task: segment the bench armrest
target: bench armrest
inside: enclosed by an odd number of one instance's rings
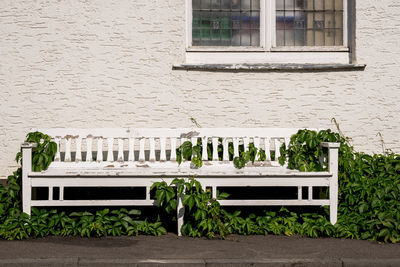
[[[332,148],[338,148],[340,147],[340,143],[330,142],[321,142],[321,144],[319,144],[323,147]]]
[[[25,142],[21,144],[21,148],[23,149],[26,148],[30,148],[34,149],[38,146],[36,145],[38,144],[34,143]]]

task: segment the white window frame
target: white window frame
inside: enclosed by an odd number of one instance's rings
[[[349,64],[348,31],[348,0],[343,0],[343,46],[286,46],[276,47],[276,11],[275,0],[260,0],[260,47],[238,46],[221,47],[217,46],[192,46],[192,0],[185,0],[186,4],[186,63],[191,64],[241,64],[245,63],[250,64],[268,63],[275,64]]]

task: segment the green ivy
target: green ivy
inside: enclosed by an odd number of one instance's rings
[[[327,169],[327,161],[323,160],[327,150],[319,146],[321,142],[340,142],[339,155],[339,195],[338,220],[335,225],[331,225],[328,219],[329,208],[322,213],[304,213],[300,215],[285,208],[276,211],[266,211],[261,214],[251,214],[247,216],[241,216],[241,212],[237,210],[231,213],[221,208],[218,200],[228,198],[227,194],[218,192],[216,199],[212,198],[211,192],[203,189],[199,182],[193,179],[185,180],[176,178],[170,185],[163,181],[154,183],[152,187],[161,210],[167,214],[166,219],[149,222],[140,218],[141,214],[139,210],[128,210],[124,209],[114,210],[104,209],[93,212],[73,212],[69,214],[55,210],[38,209],[33,208],[31,217],[21,212],[21,167],[8,177],[8,186],[4,187],[0,186],[0,237],[9,240],[51,235],[92,237],[147,234],[158,235],[166,233],[165,224],[169,221],[176,222],[177,196],[181,197],[185,212],[185,218],[181,233],[194,237],[204,236],[225,238],[229,234],[268,234],[291,235],[296,234],[311,237],[324,237],[352,238],[396,243],[400,241],[400,155],[389,153],[382,155],[369,155],[355,151],[344,137],[329,130],[319,131],[301,130],[291,137],[289,148],[284,145],[280,148],[281,156],[279,160],[281,164],[287,163],[289,168],[304,171],[323,171]],[[37,171],[45,170],[54,158],[56,147],[49,136],[39,133],[30,133],[25,141],[37,143],[37,148],[33,155],[32,168]],[[239,157],[233,158],[233,144],[229,143],[229,157],[238,168],[244,167],[248,161],[254,162],[258,155],[261,160],[265,160],[265,152],[256,148],[251,144],[246,152],[242,144],[239,148]],[[191,161],[197,168],[202,166],[202,148],[200,142],[194,145],[190,142],[185,142],[177,151],[178,163],[183,160]],[[207,144],[207,158],[212,159],[212,144]],[[222,140],[218,142],[218,158],[222,160]],[[21,151],[16,156],[17,162],[21,163]]]
[[[254,163],[258,155],[260,161],[265,161],[266,157],[265,151],[262,149],[257,149],[251,142],[246,150],[243,144],[238,146],[239,156],[234,157],[234,153],[233,142],[228,142],[228,153],[229,159],[233,161],[234,166],[239,169],[245,167],[246,163],[250,162]],[[202,156],[202,152],[203,148],[199,139],[196,144],[193,145],[191,141],[185,141],[180,147],[176,149],[177,160],[178,164],[181,164],[183,160],[190,161],[195,167],[199,168],[203,166]],[[218,158],[221,162],[223,158],[223,148],[222,141],[221,137],[218,141]],[[207,143],[207,156],[208,160],[212,160],[212,152],[213,148],[211,143]]]

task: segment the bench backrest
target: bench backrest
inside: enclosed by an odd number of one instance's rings
[[[207,151],[207,143],[212,145],[212,161],[218,161],[218,148],[222,143],[223,158],[224,162],[230,159],[228,150],[229,142],[233,143],[234,156],[238,156],[239,152],[239,145],[243,144],[246,150],[250,142],[253,143],[255,147],[263,149],[266,153],[267,161],[271,161],[271,156],[271,151],[275,151],[275,162],[280,155],[279,148],[284,141],[288,145],[291,135],[296,133],[299,129],[287,128],[181,128],[177,129],[157,128],[104,128],[82,129],[54,128],[48,129],[33,129],[30,131],[39,131],[51,136],[57,145],[57,153],[55,158],[55,162],[69,162],[73,161],[78,162],[84,161],[88,162],[95,161],[100,162],[105,161],[110,162],[117,161],[121,162],[130,161],[176,161],[176,150],[184,141],[190,141],[194,144],[200,141],[203,147],[202,156],[202,160],[208,160]]]

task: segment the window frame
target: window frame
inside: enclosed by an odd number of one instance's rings
[[[349,64],[349,49],[349,0],[343,0],[343,46],[276,46],[276,0],[260,0],[260,47],[250,46],[192,46],[192,0],[185,0],[186,4],[186,42],[185,46],[186,52],[186,63],[193,63],[215,64],[222,63],[226,64],[233,63],[308,63],[313,64],[330,63]]]

